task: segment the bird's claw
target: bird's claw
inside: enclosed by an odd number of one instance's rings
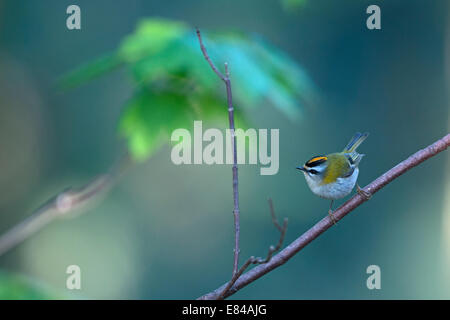
[[[356,186],[357,188],[357,193],[367,200],[370,200],[372,195],[371,194],[371,193],[364,190],[357,184]]]
[[[330,209],[328,212],[328,214],[330,218],[330,220],[334,223],[332,224],[336,225],[337,221],[333,214],[332,210]]]

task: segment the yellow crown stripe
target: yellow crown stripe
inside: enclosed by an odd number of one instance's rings
[[[312,163],[317,161],[324,160],[326,161],[327,159],[327,157],[323,156],[317,156],[319,157],[312,158],[312,159],[308,161],[308,163]]]

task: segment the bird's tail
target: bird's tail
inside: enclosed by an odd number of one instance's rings
[[[368,137],[369,133],[363,133],[357,132],[350,141],[344,149],[343,152],[348,154],[354,164],[358,165],[364,155],[365,154],[360,154],[356,152],[357,147]]]
[[[343,152],[346,153],[351,153],[355,151],[356,151],[357,147],[368,137],[369,133],[363,133],[357,132],[350,141],[344,149]]]

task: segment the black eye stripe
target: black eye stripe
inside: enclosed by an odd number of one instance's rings
[[[313,174],[318,174],[318,171],[314,169],[311,169],[307,171],[310,173]]]

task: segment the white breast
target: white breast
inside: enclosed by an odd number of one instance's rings
[[[313,193],[319,196],[324,198],[333,200],[342,198],[350,194],[354,187],[356,183],[359,172],[359,168],[355,168],[355,169],[351,176],[344,178],[338,178],[335,182],[327,184],[321,184],[314,180],[307,174],[305,172],[305,177],[309,187]]]

